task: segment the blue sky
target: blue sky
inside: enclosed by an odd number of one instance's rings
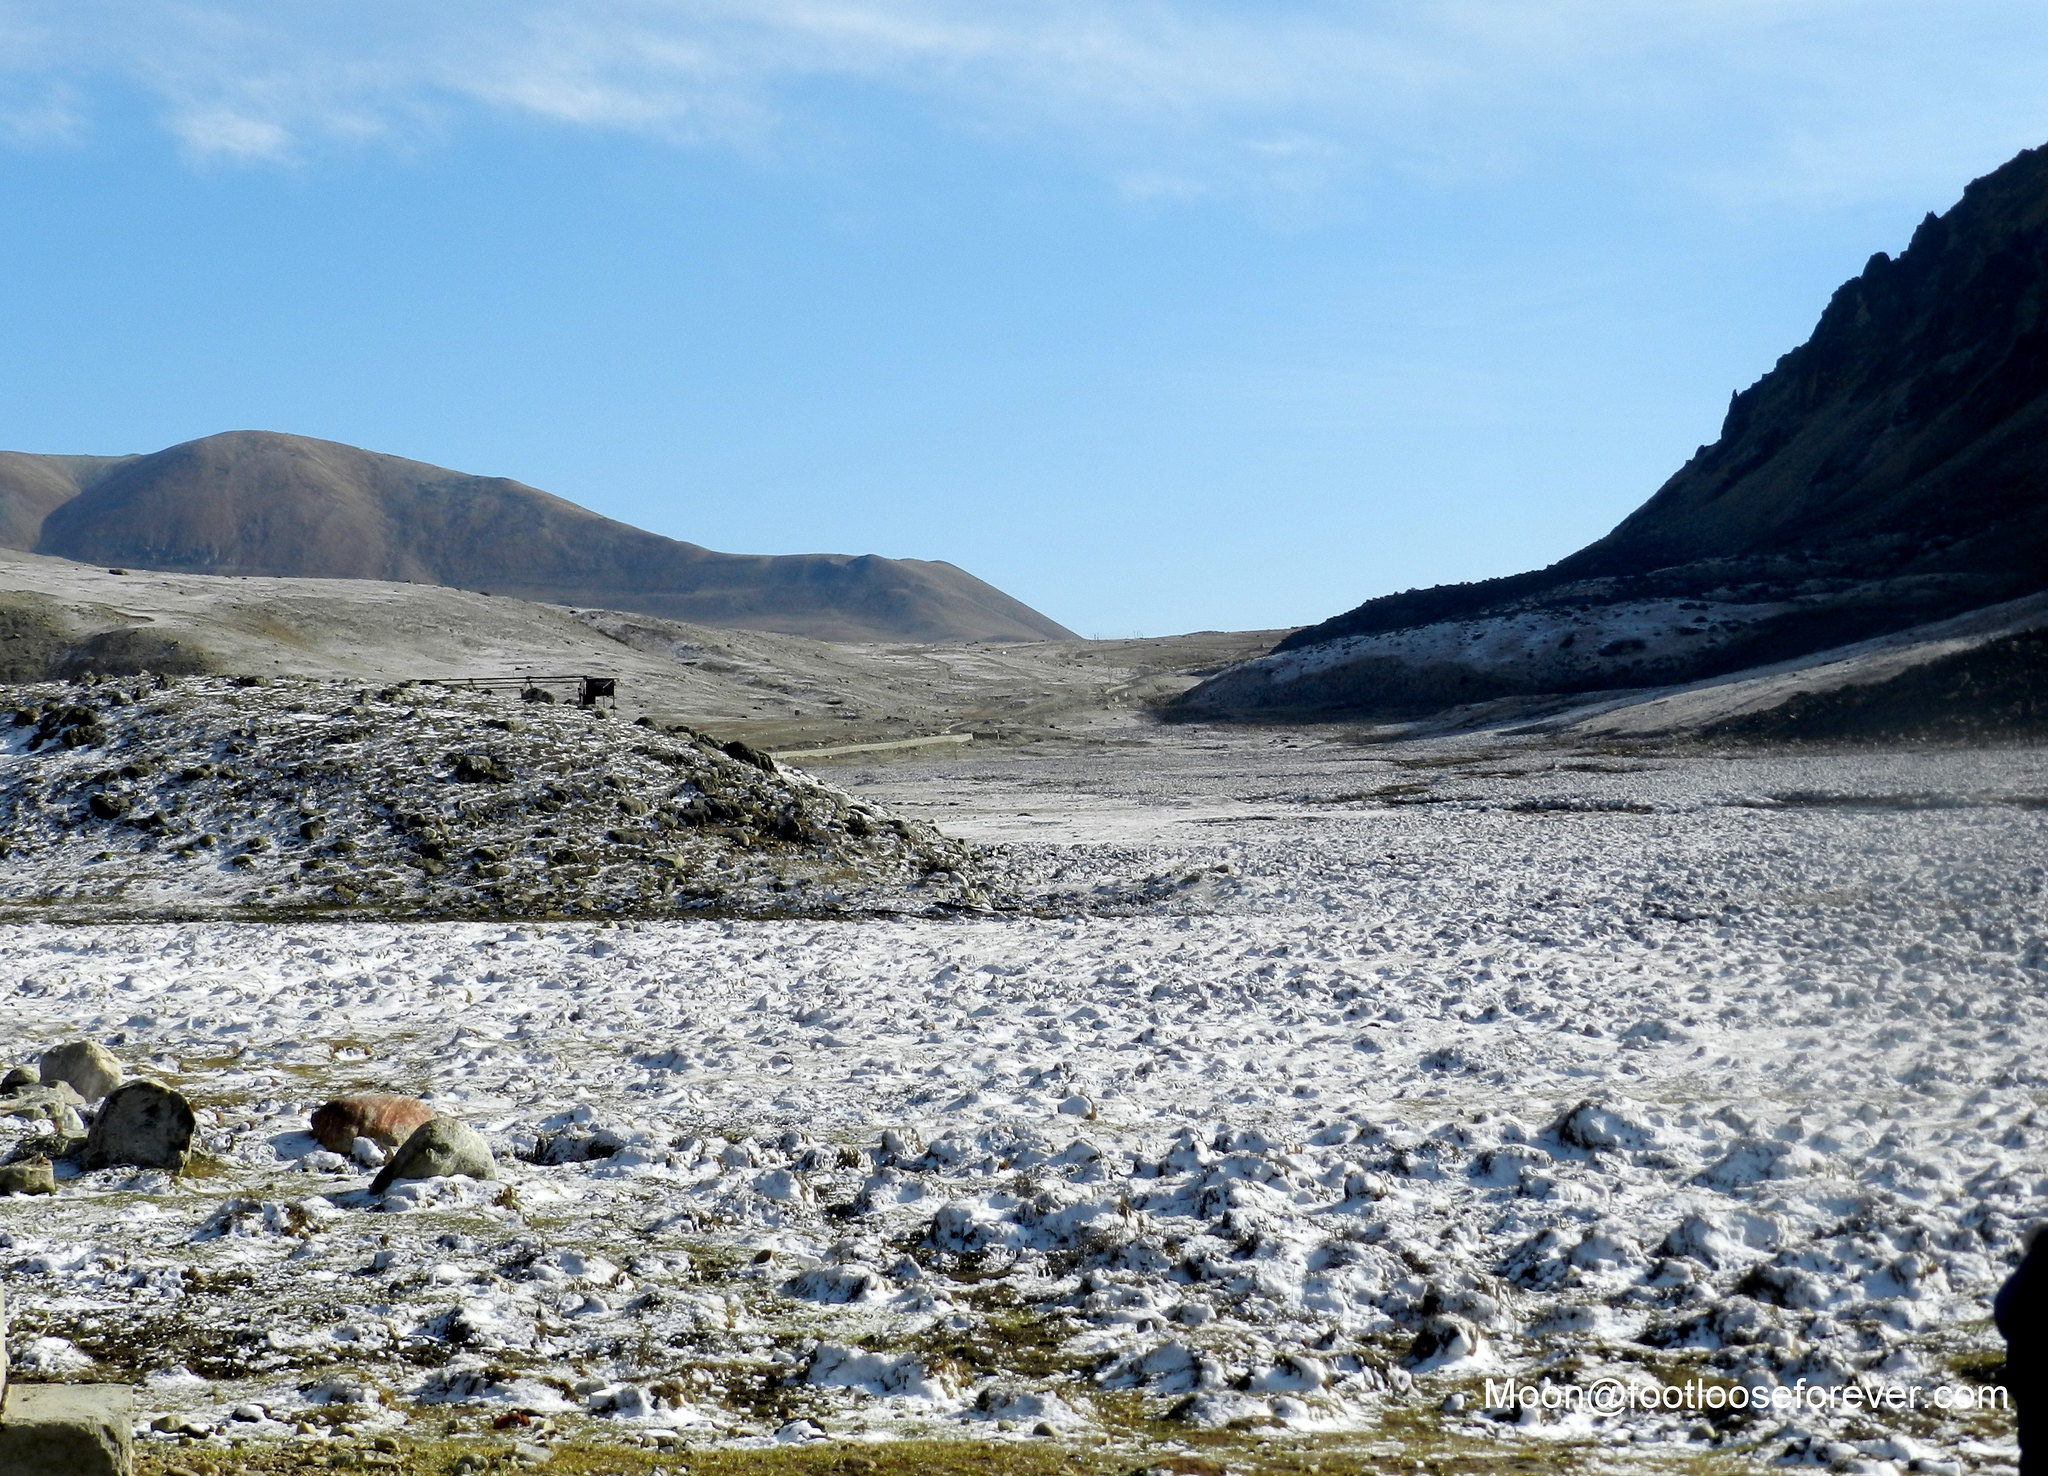
[[[0,447],[39,451],[132,452],[231,428],[287,429],[527,482],[659,532],[738,552],[846,551],[950,559],[1090,636],[1278,626],[1320,619],[1378,592],[1542,565],[1605,531],[1716,431],[1728,397],[1806,335],[1832,287],[2018,149],[2048,140],[2048,7],[2001,0],[1406,0],[1402,3],[966,0],[0,0]]]

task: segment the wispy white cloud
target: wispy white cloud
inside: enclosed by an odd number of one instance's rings
[[[70,88],[57,84],[0,78],[0,144],[21,147],[43,146],[75,140],[84,131],[84,113]]]
[[[832,110],[864,90],[917,105],[942,126],[1071,150],[1140,198],[1181,198],[1249,183],[1304,190],[1354,169],[1396,169],[1447,178],[1512,170],[1558,149],[1645,152],[1723,194],[1840,195],[1914,189],[2048,133],[2038,79],[2048,61],[2048,14],[2028,0],[1488,0],[802,0],[0,0],[0,132],[20,140],[72,134],[105,88],[143,95],[194,158],[260,162],[310,157],[337,143],[416,143],[485,113],[704,144],[772,147],[836,125]]]

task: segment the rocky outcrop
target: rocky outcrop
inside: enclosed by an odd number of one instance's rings
[[[95,564],[192,573],[358,578],[444,585],[542,602],[633,611],[704,624],[776,631],[833,640],[1014,641],[1073,638],[1065,628],[949,563],[846,555],[745,556],[720,553],[625,525],[513,480],[472,475],[309,437],[235,431],[128,458],[44,457],[0,452],[0,544]]]
[[[1929,215],[1897,259],[1880,253],[1830,301],[1810,339],[1732,401],[1720,435],[1609,535],[1552,567],[1502,579],[1388,595],[1286,638],[1269,658],[1232,669],[1186,695],[1183,710],[1200,714],[1283,708],[1405,717],[1499,697],[1640,687],[1704,679],[1900,630],[2048,588],[2048,148],[2029,151],[1972,185],[1947,215]]]

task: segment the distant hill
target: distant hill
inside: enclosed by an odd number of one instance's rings
[[[1182,699],[1188,712],[1299,710],[1404,716],[1514,695],[1585,692],[1698,680],[1863,639],[2048,589],[2048,148],[2029,150],[1970,186],[1947,215],[1926,217],[1899,258],[1880,253],[1834,294],[1810,339],[1732,401],[1720,435],[1606,537],[1549,568],[1511,577],[1384,596],[1285,639],[1271,656],[1225,672]]]
[[[99,564],[172,572],[377,579],[445,585],[551,603],[630,610],[703,624],[758,629],[843,641],[1023,641],[1072,638],[1072,632],[949,563],[846,555],[745,556],[719,553],[625,525],[513,480],[470,475],[327,441],[263,432],[235,432],[200,439],[145,456],[103,457],[0,453],[0,546]]]
[[[46,455],[0,452],[0,546],[25,551],[34,549],[48,515],[98,481],[106,472],[141,459],[133,456],[115,457]]]
[[[88,677],[225,675],[347,681],[372,689],[405,681],[541,679],[542,689],[567,700],[582,674],[613,678],[619,714],[691,726],[778,752],[972,733],[972,752],[1047,752],[1040,745],[1095,747],[1103,720],[1148,709],[1230,662],[1269,647],[1282,632],[1206,633],[1151,639],[1015,643],[847,644],[754,630],[681,623],[641,613],[535,603],[432,585],[328,578],[238,577],[137,571],[0,549],[0,685]]]

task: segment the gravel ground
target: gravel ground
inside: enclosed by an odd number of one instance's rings
[[[1340,734],[1126,728],[1082,752],[841,769],[832,778],[875,810],[919,814],[987,848],[1008,911],[858,919],[19,924],[0,937],[9,1053],[92,1037],[200,1104],[203,1158],[183,1179],[119,1170],[62,1176],[56,1200],[0,1200],[0,1258],[16,1308],[16,1369],[39,1377],[135,1377],[163,1442],[331,1453],[426,1438],[607,1442],[644,1451],[765,1448],[922,1435],[1186,1452],[1213,1446],[1405,1460],[1422,1442],[1598,1465],[1809,1462],[1876,1476],[2010,1469],[1987,1303],[2042,1204],[2045,750],[1809,755],[1589,752],[1530,745],[1357,747]],[[479,1128],[499,1155],[498,1180],[422,1180],[373,1198],[364,1169],[311,1143],[305,1113],[335,1091],[410,1091]],[[1510,1378],[1564,1389],[1678,1387],[1674,1408],[1500,1409]]]

